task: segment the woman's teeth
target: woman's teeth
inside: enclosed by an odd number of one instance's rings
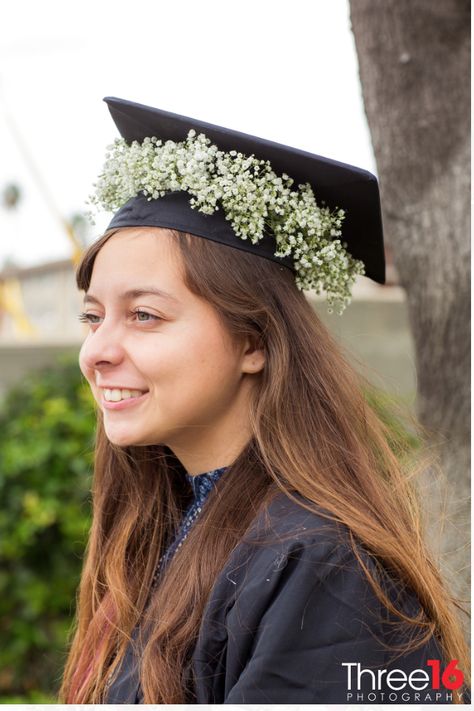
[[[124,399],[135,398],[139,397],[144,393],[138,390],[118,389],[104,389],[104,399],[107,401],[117,402]]]

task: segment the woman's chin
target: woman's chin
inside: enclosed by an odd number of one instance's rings
[[[123,447],[134,446],[136,443],[132,440],[128,438],[119,438],[107,435],[107,438],[110,443],[111,444],[118,447]]]
[[[131,432],[130,429],[123,431],[114,427],[109,428],[105,427],[105,433],[109,442],[117,447],[143,447],[147,445],[162,444],[162,442],[159,442],[157,437],[150,434],[150,432]]]
[[[147,443],[145,438],[137,433],[133,433],[129,431],[119,431],[115,429],[109,429],[105,428],[107,438],[111,444],[121,447],[140,446]]]

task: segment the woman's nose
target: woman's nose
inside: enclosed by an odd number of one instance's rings
[[[123,360],[125,351],[122,343],[122,339],[117,329],[109,328],[105,328],[105,322],[94,331],[90,333],[82,345],[80,352],[80,363],[88,369],[98,369],[112,365],[120,364]]]

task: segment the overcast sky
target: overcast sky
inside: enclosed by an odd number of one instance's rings
[[[118,134],[102,97],[117,96],[249,133],[376,171],[362,102],[354,42],[351,32],[347,0],[208,0],[171,2],[159,0],[83,0],[79,2],[18,0],[3,4],[0,33],[0,192],[11,182],[21,185],[24,196],[17,210],[9,211],[0,206],[0,266],[7,256],[24,265],[70,256],[70,245],[55,212],[66,217],[86,209],[85,201],[104,161],[105,148]],[[41,192],[33,175],[36,168],[55,206],[51,207]],[[109,223],[110,215],[103,215],[93,230],[95,236]],[[25,149],[34,167],[24,158]]]

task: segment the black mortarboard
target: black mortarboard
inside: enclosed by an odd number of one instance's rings
[[[381,213],[378,183],[376,177],[366,170],[270,141],[180,115],[113,97],[106,97],[104,100],[121,135],[129,145],[134,141],[142,142],[144,138],[155,136],[163,141],[170,140],[177,142],[185,140],[190,129],[203,133],[222,151],[236,150],[246,155],[269,161],[276,174],[286,173],[296,184],[310,183],[318,203],[324,203],[330,208],[340,207],[345,211],[341,239],[347,243],[347,249],[350,254],[364,263],[366,276],[379,283],[385,283],[385,267]],[[132,198],[116,212],[107,229],[137,226],[152,226],[174,228],[257,254],[292,267],[291,257],[275,257],[276,241],[269,235],[257,244],[237,237],[221,209],[210,216],[190,207],[187,192],[173,192],[157,199],[149,200],[141,194]]]

